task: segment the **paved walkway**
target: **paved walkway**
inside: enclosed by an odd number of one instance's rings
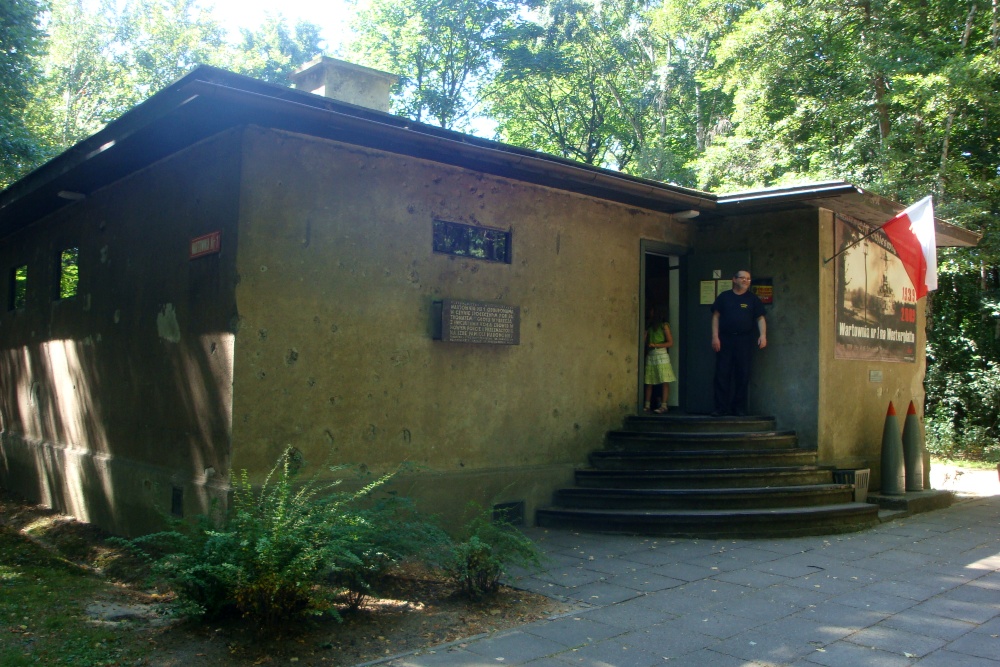
[[[527,665],[534,667],[651,667],[655,665],[685,665],[693,667],[787,665],[798,667],[847,666],[996,667],[1000,659],[1000,496],[968,495],[949,508],[888,522],[862,533],[822,537],[749,540],[719,540],[623,537],[530,529],[528,533],[549,557],[546,571],[518,579],[517,586],[580,604],[578,611],[508,631],[385,661],[391,667],[464,667]]]

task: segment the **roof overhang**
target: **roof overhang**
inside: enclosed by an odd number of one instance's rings
[[[204,66],[198,68],[140,104],[98,132],[22,178],[0,194],[0,238],[177,151],[230,128],[255,125],[305,134],[412,156],[667,213],[693,210],[706,211],[715,208],[714,196],[704,192],[641,178],[420,123],[392,115]]]
[[[875,226],[880,226],[904,210],[905,206],[843,181],[834,181],[821,183],[717,196],[717,212],[722,215],[732,215],[804,207],[822,208],[857,219]],[[935,217],[937,247],[975,247],[981,238],[981,234],[947,222]]]
[[[879,226],[904,207],[842,181],[721,196],[605,169],[433,126],[202,65],[151,97],[99,131],[0,192],[0,239],[159,160],[227,129],[255,125],[309,135],[406,155],[666,213],[696,211],[703,214],[698,220],[795,208],[823,207]],[[937,219],[938,246],[975,246],[981,235]]]

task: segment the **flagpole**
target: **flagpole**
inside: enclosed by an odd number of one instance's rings
[[[881,226],[875,228],[871,231],[845,247],[823,262],[824,266],[837,257],[881,230]]]

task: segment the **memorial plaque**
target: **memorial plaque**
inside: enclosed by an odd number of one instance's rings
[[[444,300],[441,304],[441,325],[440,340],[452,342],[505,345],[519,345],[520,315],[519,307],[500,304],[449,300]]]

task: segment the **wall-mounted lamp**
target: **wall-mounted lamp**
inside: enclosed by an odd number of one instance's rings
[[[86,195],[82,193],[70,191],[63,190],[58,192],[57,195],[60,198],[72,201],[79,201],[85,199]]]
[[[700,211],[692,209],[673,213],[673,217],[675,218],[684,220],[696,218],[700,215]]]

